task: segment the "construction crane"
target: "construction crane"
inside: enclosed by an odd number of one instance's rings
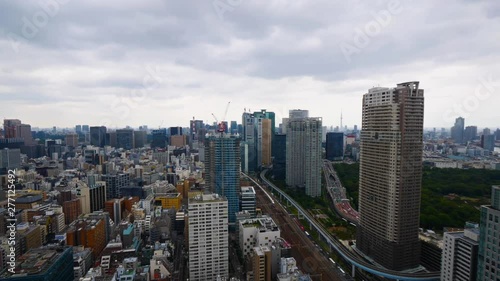
[[[223,119],[219,122],[218,118],[216,117],[214,113],[212,113],[212,115],[216,122],[217,126],[217,132],[221,133],[225,133],[227,124],[226,126],[227,121],[225,121],[227,114],[229,108],[230,102],[228,102],[224,112]]]

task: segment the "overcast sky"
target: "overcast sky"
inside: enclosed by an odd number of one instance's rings
[[[115,127],[147,125],[151,128],[162,126],[188,126],[192,117],[213,123],[212,113],[222,120],[227,103],[231,101],[226,119],[240,121],[244,109],[274,111],[278,119],[287,116],[290,108],[308,109],[313,117],[323,117],[323,125],[339,126],[341,110],[345,125],[361,124],[361,98],[373,86],[395,87],[399,82],[418,81],[425,92],[425,127],[450,127],[455,117],[464,116],[466,125],[495,128],[500,125],[500,1],[463,0],[375,1],[293,0],[176,0],[127,1],[119,0],[68,0],[0,1],[0,118],[18,118],[35,127],[72,127],[77,124],[104,125]]]

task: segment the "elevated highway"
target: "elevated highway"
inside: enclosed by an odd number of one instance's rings
[[[276,186],[265,177],[266,169],[260,173],[260,178],[268,187],[272,191],[277,192],[282,199],[284,199],[295,208],[296,208],[300,215],[310,224],[311,228],[317,231],[322,239],[328,244],[331,249],[336,251],[340,256],[353,266],[353,272],[355,272],[355,268],[357,267],[372,274],[389,279],[415,281],[439,280],[440,276],[440,272],[428,272],[410,273],[390,270],[378,267],[366,261],[345,247],[342,243],[337,240],[327,231],[305,210],[287,194]],[[258,187],[264,190],[261,185],[246,174],[241,173],[251,179]]]

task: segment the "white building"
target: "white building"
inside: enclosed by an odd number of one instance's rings
[[[189,238],[189,280],[210,281],[216,280],[218,275],[227,279],[229,273],[228,266],[228,200],[215,194],[210,195],[200,195],[189,200],[188,207],[189,214],[188,218]]]
[[[251,217],[255,217],[256,215],[256,194],[255,190],[253,186],[245,186],[241,187],[241,201],[240,199],[241,205],[241,211],[247,211],[250,213]]]
[[[444,244],[443,249],[441,267],[441,281],[464,280],[476,280],[477,269],[477,263],[479,239],[479,229],[476,227],[457,232],[445,232],[443,239]]]
[[[252,219],[247,220],[243,220],[239,222],[239,243],[244,255],[249,256],[253,251],[253,247],[266,246],[271,246],[273,241],[280,237],[280,230],[274,221],[270,217],[264,216],[263,217]]]

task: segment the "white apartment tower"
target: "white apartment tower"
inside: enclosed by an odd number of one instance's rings
[[[216,194],[200,195],[189,200],[188,207],[189,213],[188,222],[189,236],[189,280],[210,281],[215,280],[219,277],[228,278],[229,273],[228,268],[228,203],[227,199]]]
[[[300,110],[290,110],[290,117],[286,126],[286,185],[304,188],[306,195],[313,197],[321,196],[321,174],[322,152],[322,118],[313,117],[308,117],[308,112]]]

